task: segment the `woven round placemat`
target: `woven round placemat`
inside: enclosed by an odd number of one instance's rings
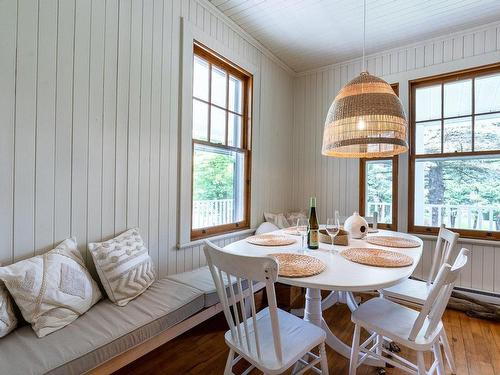
[[[249,237],[245,240],[249,243],[262,246],[281,246],[290,245],[296,242],[296,239],[288,237],[283,235],[269,234],[258,235]]]
[[[412,248],[420,246],[420,242],[402,237],[384,236],[371,236],[366,238],[366,242],[376,245],[389,247],[400,248]]]
[[[269,255],[277,259],[279,266],[279,275],[285,277],[303,277],[312,276],[321,273],[327,266],[320,260],[312,256],[290,253],[275,253]]]
[[[391,251],[373,248],[351,248],[341,252],[342,257],[354,262],[367,265],[381,267],[405,267],[413,264],[413,258],[406,255]]]

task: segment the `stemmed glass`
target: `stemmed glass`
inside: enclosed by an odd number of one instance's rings
[[[340,229],[339,211],[335,211],[334,213],[334,217],[333,218],[329,218],[327,219],[326,228],[325,228],[331,239],[333,250],[334,248],[334,240],[335,236],[339,233]]]
[[[305,247],[304,242],[304,237],[309,233],[310,227],[309,220],[306,218],[299,218],[297,221],[297,226],[296,224],[297,233],[301,234],[302,244],[302,249],[306,248]]]

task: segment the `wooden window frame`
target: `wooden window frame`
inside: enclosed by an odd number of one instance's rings
[[[244,179],[243,183],[244,191],[243,195],[244,199],[244,211],[243,220],[236,222],[210,227],[193,229],[193,209],[191,204],[190,222],[191,224],[191,240],[196,240],[222,234],[229,233],[250,228],[250,214],[251,208],[250,204],[251,194],[251,160],[252,156],[251,147],[251,133],[253,86],[253,78],[252,74],[241,68],[227,59],[200,43],[195,41],[193,45],[193,57],[198,56],[209,63],[209,84],[208,88],[209,94],[208,101],[206,101],[191,95],[191,100],[196,100],[204,103],[208,105],[208,141],[199,140],[192,138],[191,193],[191,202],[193,202],[194,170],[194,153],[195,145],[202,145],[236,152],[244,154]],[[241,80],[243,84],[243,110],[241,114],[229,110],[229,108],[224,108],[211,102],[211,67],[214,66],[225,71],[227,75],[226,80],[226,104],[228,104],[229,91],[228,87],[229,83],[229,76],[231,75]],[[210,142],[211,106],[214,106],[225,111],[226,121],[225,144],[214,143]],[[228,141],[228,120],[229,112],[242,117],[242,131],[241,148],[227,145]]]
[[[392,161],[392,216],[390,224],[384,223],[377,223],[377,226],[382,229],[392,230],[396,231],[398,226],[397,224],[398,214],[398,165],[399,155],[392,156],[394,157],[370,158],[360,158],[359,191],[359,211],[361,216],[365,216],[366,212],[365,202],[366,188],[366,163],[372,161]],[[399,83],[395,83],[390,85],[398,97],[399,95]]]
[[[439,231],[439,227],[431,227],[415,225],[414,218],[415,200],[414,196],[415,174],[415,164],[417,159],[444,159],[452,157],[485,156],[498,155],[500,158],[500,150],[455,152],[427,154],[416,154],[415,135],[416,130],[415,107],[415,90],[420,87],[424,87],[439,84],[441,85],[441,117],[434,120],[441,121],[441,151],[444,151],[444,139],[443,127],[444,121],[449,119],[471,117],[472,126],[471,143],[472,151],[474,148],[474,133],[475,117],[483,114],[483,113],[475,113],[475,90],[474,86],[475,78],[496,73],[500,73],[500,63],[488,65],[444,74],[409,81],[408,91],[409,89],[410,138],[410,146],[408,162],[409,173],[408,182],[408,232],[418,234],[437,235]],[[444,95],[443,84],[468,78],[472,79],[472,106],[470,115],[444,117]],[[486,231],[467,229],[449,228],[465,238],[500,241],[500,231]],[[486,114],[500,114],[500,111],[484,113]]]

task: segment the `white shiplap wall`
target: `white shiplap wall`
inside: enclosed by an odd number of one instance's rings
[[[292,152],[287,137],[292,119],[293,77],[284,65],[204,0],[70,0],[58,1],[0,0],[0,215],[0,262],[7,263],[43,252],[68,236],[75,236],[85,257],[90,261],[85,243],[108,238],[130,227],[139,226],[161,275],[190,269],[205,263],[201,245],[177,250],[179,135],[179,96],[181,16],[260,69],[261,87],[259,120],[259,127],[253,129],[254,159],[253,191],[259,198],[253,202],[255,211],[287,209],[292,190],[285,185],[276,190],[269,185],[290,180]],[[232,239],[218,241],[223,244]]]
[[[294,83],[294,115],[293,146],[294,150],[293,167],[296,177],[292,185],[293,200],[305,208],[308,196],[314,195],[318,197],[319,213],[322,221],[336,209],[343,215],[349,215],[358,208],[359,194],[359,160],[339,159],[324,157],[320,154],[324,121],[328,109],[334,97],[341,87],[361,72],[361,60],[358,59],[299,74]],[[368,56],[366,63],[369,72],[383,78],[390,83],[398,82],[401,100],[407,109],[408,100],[408,81],[414,79],[477,66],[500,62],[500,23],[495,23],[404,47]],[[500,293],[500,245],[492,244],[467,243],[462,245],[472,250],[472,258],[461,278],[459,285],[470,288]],[[407,172],[408,158],[406,153],[399,158],[399,209],[398,228],[404,231],[407,227]],[[428,275],[430,264],[430,253],[435,241],[426,240],[424,257],[416,273],[417,276]]]

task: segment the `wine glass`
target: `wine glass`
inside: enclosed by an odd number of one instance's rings
[[[334,240],[335,236],[339,233],[340,229],[339,211],[335,211],[334,213],[334,217],[330,218],[327,219],[326,228],[325,228],[331,239],[333,250],[334,248]]]
[[[304,243],[304,237],[308,234],[310,229],[309,220],[306,218],[298,218],[297,221],[296,227],[297,233],[299,233],[301,237],[302,243],[302,248],[303,250],[305,246]]]

